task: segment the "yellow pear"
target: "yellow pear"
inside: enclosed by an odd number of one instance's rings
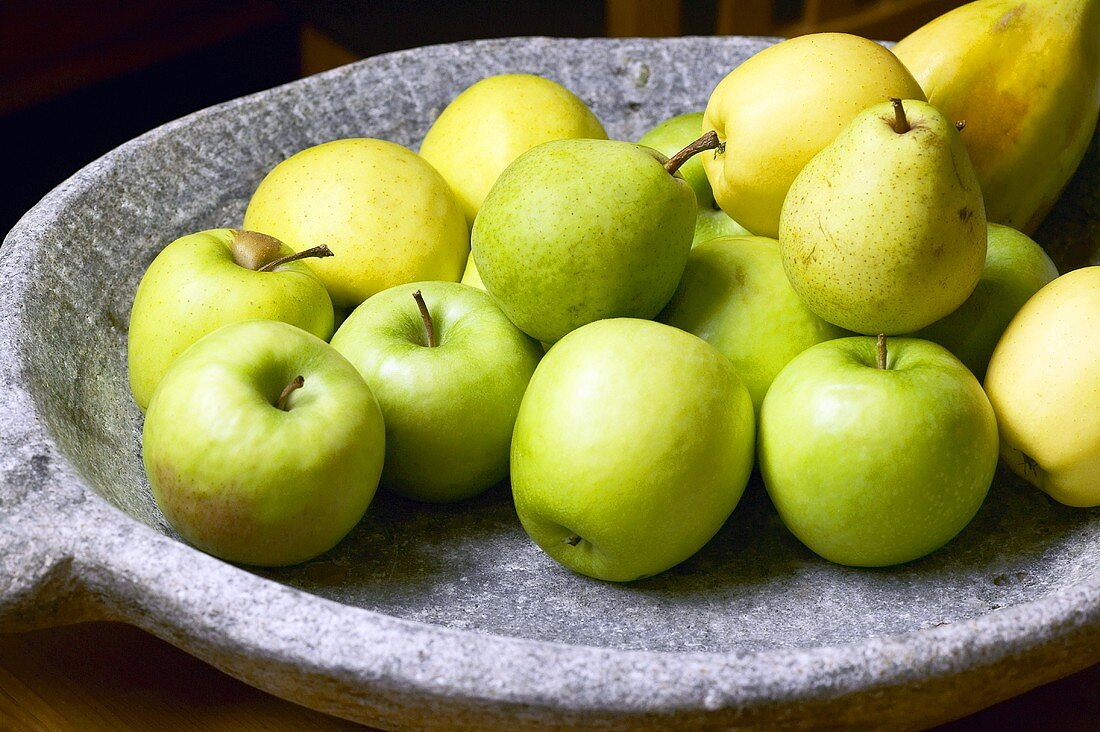
[[[505,167],[522,153],[540,143],[552,140],[571,138],[607,139],[607,135],[601,123],[583,102],[565,87],[551,80],[531,74],[504,74],[485,78],[466,89],[446,107],[426,134],[420,148],[420,154],[442,174],[454,192],[470,226],[489,190]]]
[[[473,256],[470,256],[467,261],[466,266],[460,281],[463,283],[485,291],[485,288],[475,263]]]
[[[978,0],[941,16],[900,41],[893,50],[920,83],[931,102],[953,120],[966,121],[963,137],[979,178],[989,219],[1031,234],[1050,209],[1082,159],[1096,124],[1100,107],[1100,0]]]
[[[717,203],[728,215],[754,234],[777,238],[781,206],[791,183],[805,164],[831,141],[861,110],[892,97],[925,101],[924,91],[892,53],[877,43],[851,34],[821,33],[792,38],[759,52],[734,69],[714,89],[706,107],[702,131],[716,130],[725,152],[701,156]]]
[[[1091,266],[1065,273],[1040,290],[1021,308],[1000,339],[988,366],[985,387],[997,417],[1001,441],[1001,456],[1012,470],[1065,505],[1087,507],[1100,505],[1100,266]]]
[[[862,334],[903,334],[929,325],[957,309],[973,292],[985,265],[987,242],[986,222],[979,185],[956,127],[931,104],[915,100],[896,100],[868,107],[802,169],[791,186],[782,209],[779,239],[784,268],[793,288],[816,315],[833,324]]]

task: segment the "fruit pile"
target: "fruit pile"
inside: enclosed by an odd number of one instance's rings
[[[544,552],[578,573],[625,582],[663,572],[697,552],[732,515],[755,465],[785,526],[820,557],[851,566],[884,566],[915,560],[943,546],[967,526],[988,493],[998,459],[1064,504],[1100,506],[1100,266],[1060,273],[1030,236],[1081,161],[1100,112],[1100,1],[1031,3],[978,0],[928,24],[890,50],[861,37],[837,33],[807,35],[768,47],[728,73],[700,112],[669,118],[636,142],[611,140],[584,102],[555,82],[527,74],[492,75],[465,90],[435,119],[418,152],[378,139],[340,139],[300,151],[268,172],[248,204],[241,228],[198,232],[169,243],[146,271],[134,299],[127,349],[132,393],[145,414],[142,455],[154,496],[166,519],[195,547],[231,561],[263,566],[300,563],[331,549],[363,517],[379,486],[416,501],[461,502],[509,478],[518,520]]]

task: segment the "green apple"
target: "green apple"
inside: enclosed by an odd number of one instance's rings
[[[1002,333],[1023,304],[1044,286],[1058,276],[1058,270],[1046,252],[1028,236],[1007,226],[988,222],[987,249],[984,269],[972,294],[957,310],[912,335],[942,344],[968,366],[979,380],[983,380],[989,360]]]
[[[516,328],[485,292],[459,283],[427,282],[392,287],[363,302],[345,321],[332,339],[332,346],[355,365],[379,401],[385,419],[387,448],[382,484],[398,494],[421,501],[440,502],[457,501],[478,494],[507,477],[510,440],[521,398],[543,353],[539,344]]]
[[[1012,470],[1063,504],[1082,507],[1100,506],[1100,266],[1088,266],[1062,275],[1041,289],[1024,304],[1003,333],[990,360],[984,384],[1000,425],[1002,458]]]
[[[173,241],[158,254],[140,280],[131,311],[127,349],[130,386],[138,406],[146,409],[159,382],[175,359],[198,339],[224,325],[236,321],[259,318],[282,321],[295,325],[327,341],[334,329],[333,303],[321,282],[304,262],[291,260],[294,251],[276,239],[256,232],[217,228],[189,235]],[[324,250],[302,252],[298,257],[326,255]]]
[[[716,130],[725,150],[702,158],[717,203],[724,211],[755,234],[778,237],[780,211],[789,187],[804,165],[835,138],[856,115],[869,106],[892,97],[925,100],[924,94],[912,75],[891,52],[873,41],[846,33],[819,33],[795,37],[764,49],[733,69],[714,89],[706,106],[703,130]]]
[[[503,172],[486,199],[474,223],[471,237],[473,258],[486,288],[516,326],[540,341],[554,343],[571,330],[598,319],[617,317],[652,318],[674,293],[690,250],[696,212],[695,195],[682,176],[668,172],[665,156],[649,148],[619,141],[574,139],[546,142],[524,153]]]
[[[379,406],[358,372],[327,343],[299,328],[277,321],[255,320],[228,324],[196,342],[173,364],[154,394],[143,427],[143,459],[155,500],[169,523],[189,542],[204,551],[229,561],[255,565],[282,566],[306,561],[332,548],[361,518],[376,492],[384,454],[385,431]]]
[[[817,344],[793,359],[775,379],[763,403],[760,418],[759,465],[768,492],[783,522],[807,547],[831,562],[854,566],[888,566],[926,556],[951,540],[969,523],[989,491],[997,461],[997,424],[989,402],[972,373],[944,348],[931,342],[913,338],[883,338],[853,337]]]
[[[274,167],[263,179],[250,200],[244,218],[244,227],[270,234],[299,250],[322,244],[327,245],[337,256],[311,264],[329,291],[336,308],[351,309],[376,292],[398,284],[422,280],[459,280],[469,251],[468,230],[458,203],[443,177],[421,157],[396,143],[368,138],[334,140],[302,150]]]
[[[749,231],[735,221],[720,209],[700,207],[698,211],[692,245],[694,247],[704,242],[721,237],[751,235]]]
[[[793,287],[817,315],[846,329],[870,335],[907,333],[923,328],[955,311],[971,295],[982,273],[986,256],[986,218],[977,178],[955,124],[927,102],[896,99],[867,107],[798,173],[783,204],[778,235],[785,269]]]
[[[639,139],[637,143],[657,150],[666,156],[671,157],[702,136],[703,112],[696,112],[679,115],[663,121],[647,132]],[[696,156],[684,163],[680,170],[684,178],[693,189],[700,211],[713,208],[715,204],[710,184],[703,166],[701,156]]]
[[[513,495],[518,516],[529,536],[553,559],[581,574],[612,581],[630,581],[657,574],[685,560],[699,550],[726,521],[741,497],[752,467],[755,424],[751,400],[731,363],[706,342],[668,325],[637,319],[608,319],[578,328],[553,346],[537,368],[521,404],[512,444],[511,465]]]
[[[501,74],[482,79],[459,94],[443,111],[426,134],[420,148],[420,155],[438,170],[453,190],[469,225],[471,225],[486,195],[501,172],[520,154],[540,143],[556,139],[579,138],[607,139],[607,135],[600,122],[584,103],[565,87],[551,80],[531,74]]]
[[[659,316],[659,320],[692,333],[707,341],[731,360],[748,390],[757,414],[773,379],[791,359],[813,344],[850,334],[815,315],[802,301],[786,279],[777,241],[762,237],[744,236],[718,238],[696,246],[690,253],[685,271],[675,295]]]

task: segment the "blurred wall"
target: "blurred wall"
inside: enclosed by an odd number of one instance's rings
[[[791,36],[818,30],[847,30],[880,39],[896,39],[960,2],[947,0],[635,0],[532,2],[497,0],[440,3],[423,0],[174,0],[170,4],[143,0],[5,0],[0,3],[0,137],[7,194],[0,197],[0,233],[6,233],[18,218],[50,189],[99,155],[155,126],[201,108],[375,54],[427,44],[475,38],[533,35],[590,37],[731,34]]]

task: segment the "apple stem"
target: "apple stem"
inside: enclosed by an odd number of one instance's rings
[[[955,123],[955,127],[957,131],[962,132],[966,125],[966,120],[960,120]]]
[[[893,126],[894,130],[899,134],[906,134],[911,128],[906,116],[901,99],[892,97],[890,99],[895,112],[895,120]]]
[[[287,404],[288,399],[291,393],[300,388],[304,385],[304,376],[298,375],[286,385],[280,394],[275,405],[279,410],[288,411]]]
[[[886,334],[880,333],[877,337],[877,367],[884,371],[887,367],[887,345]]]
[[[429,312],[420,290],[413,292],[413,297],[417,303],[425,328],[428,348],[437,346],[432,320]]]
[[[688,160],[695,155],[705,150],[716,149],[720,147],[720,143],[716,132],[712,130],[707,132],[671,157],[664,165],[669,174],[675,174],[678,169]]]
[[[264,265],[256,271],[261,272],[270,271],[279,266],[286,263],[312,257],[320,258],[334,256],[333,252],[325,245],[320,245],[276,259]]]
[[[577,546],[581,542],[582,538],[576,534],[574,534],[563,540],[563,544],[564,543],[571,546]]]

